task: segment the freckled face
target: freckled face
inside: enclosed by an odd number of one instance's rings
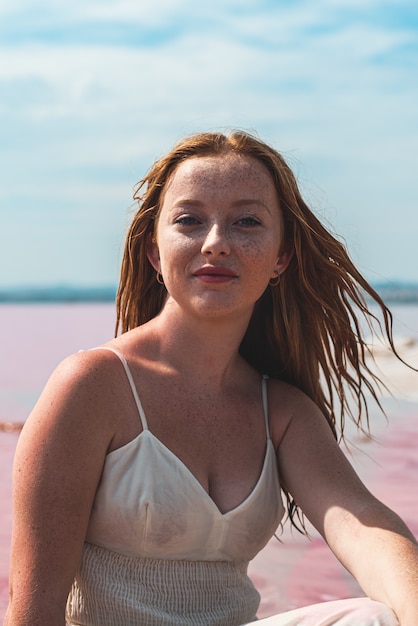
[[[178,166],[168,183],[164,193],[157,229],[156,243],[149,246],[148,257],[153,266],[162,273],[168,293],[168,301],[173,300],[181,307],[200,315],[217,316],[241,312],[250,315],[254,304],[266,289],[269,280],[285,269],[289,260],[285,253],[279,257],[283,228],[281,211],[273,182],[266,168],[255,159],[231,153],[220,157],[192,157]]]

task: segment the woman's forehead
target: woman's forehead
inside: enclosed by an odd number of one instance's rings
[[[179,191],[214,189],[225,189],[233,187],[238,187],[257,194],[276,193],[273,181],[266,167],[256,159],[252,157],[229,152],[225,154],[213,156],[200,156],[188,158],[177,167],[166,184],[165,193],[175,193]]]

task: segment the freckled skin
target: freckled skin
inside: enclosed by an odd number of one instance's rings
[[[154,267],[162,273],[168,293],[167,306],[175,304],[190,312],[204,316],[230,315],[240,313],[249,317],[254,304],[266,288],[270,279],[276,277],[286,263],[286,255],[279,255],[283,229],[281,212],[275,188],[269,173],[257,160],[231,153],[220,157],[196,157],[187,160],[176,169],[165,191],[157,228],[156,243],[149,252],[149,258]],[[233,279],[218,283],[208,283],[196,278],[193,273],[206,264],[225,267],[235,273]]]

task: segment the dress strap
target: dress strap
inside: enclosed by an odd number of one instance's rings
[[[262,375],[262,399],[264,416],[265,420],[267,439],[270,439],[269,420],[268,405],[267,382],[269,377],[266,375]]]
[[[148,426],[144,410],[141,403],[136,387],[132,374],[127,361],[123,355],[116,349],[104,346],[99,347],[90,349],[92,350],[107,350],[114,353],[118,357],[122,364],[124,368],[138,411],[140,418],[142,424],[143,430],[148,430]]]

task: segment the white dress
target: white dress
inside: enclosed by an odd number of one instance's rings
[[[222,513],[188,468],[163,444],[150,431],[128,364],[121,354],[112,350],[121,360],[130,384],[143,429],[139,435],[127,444],[107,455],[101,480],[96,494],[80,565],[67,601],[66,626],[237,626],[255,621],[260,597],[247,573],[248,563],[266,544],[277,528],[284,513],[274,446],[269,436],[266,379],[262,379],[261,386],[266,428],[266,451],[262,471],[255,487],[242,503],[229,512]],[[298,610],[257,622],[275,626],[343,624],[394,626],[397,620],[381,621],[341,621],[344,609],[333,609],[330,603],[321,605],[322,615],[334,615],[333,621],[326,621],[321,617],[313,621]],[[370,612],[375,607],[383,614],[389,610],[382,605],[363,599],[355,601]]]

